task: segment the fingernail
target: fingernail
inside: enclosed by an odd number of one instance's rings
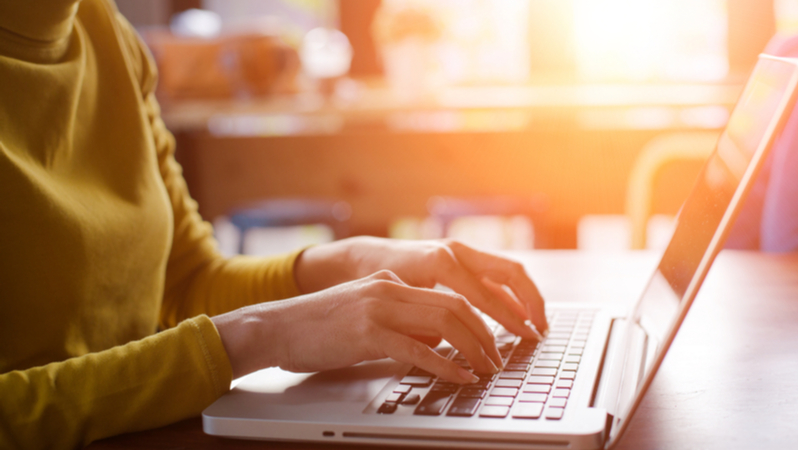
[[[486,355],[484,357],[486,364],[488,367],[491,373],[495,374],[499,372],[499,370],[496,364]]]
[[[459,375],[465,382],[469,384],[476,383],[479,379],[477,376],[471,373],[465,369],[460,367],[458,367],[457,371]]]
[[[545,338],[536,328],[532,323],[530,320],[526,320],[524,324],[530,329],[531,329],[538,339],[541,341],[545,340]]]

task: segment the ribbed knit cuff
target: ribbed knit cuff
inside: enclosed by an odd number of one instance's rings
[[[215,390],[215,397],[218,397],[229,391],[232,379],[232,369],[228,355],[222,343],[219,333],[211,319],[205,315],[200,315],[187,321],[193,325],[198,335],[198,340],[202,348],[213,386]]]

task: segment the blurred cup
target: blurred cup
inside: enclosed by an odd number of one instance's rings
[[[324,28],[316,28],[309,31],[304,37],[300,51],[300,58],[304,73],[313,78],[320,79],[328,79],[340,77],[348,73],[353,55],[353,49],[347,37],[339,30]]]

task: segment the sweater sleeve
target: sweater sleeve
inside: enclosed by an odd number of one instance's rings
[[[162,328],[173,326],[182,320],[200,314],[216,315],[251,304],[287,298],[299,295],[293,272],[295,260],[302,250],[279,256],[266,258],[239,256],[231,258],[223,258],[218,251],[210,224],[202,220],[197,210],[197,204],[190,196],[179,165],[174,158],[175,140],[161,119],[159,106],[154,94],[157,75],[155,65],[149,52],[130,25],[120,15],[119,19],[123,36],[130,52],[135,74],[140,77],[144,106],[158,152],[159,168],[173,212],[174,230],[173,241],[166,270],[165,291],[160,322]]]
[[[199,316],[183,322],[178,326],[149,337],[107,350],[21,371],[11,371],[0,376],[0,448],[74,448],[108,436],[159,427],[196,415],[229,389],[232,375],[228,359],[214,325],[207,316]]]

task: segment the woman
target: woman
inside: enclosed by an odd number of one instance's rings
[[[421,342],[443,337],[464,353],[475,371],[496,371],[500,358],[490,333],[468,303],[487,312],[512,332],[531,338],[546,327],[542,298],[519,264],[452,242],[399,242],[370,238],[349,239],[270,259],[239,257],[225,260],[217,253],[210,227],[199,218],[173,155],[174,141],[161,120],[154,92],[156,77],[153,61],[129,24],[107,0],[51,0],[36,2],[0,0],[0,287],[4,314],[0,318],[0,448],[73,448],[110,435],[162,426],[197,414],[230,388],[231,379],[271,365],[294,371],[317,371],[387,357],[414,364],[458,384],[473,381],[474,375],[445,360]],[[452,287],[459,295],[430,290],[437,282]],[[502,285],[512,288],[516,298],[506,293]]]

